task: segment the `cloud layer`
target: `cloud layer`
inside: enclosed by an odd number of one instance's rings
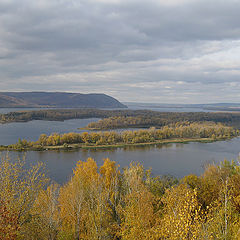
[[[83,92],[103,92],[113,96],[122,101],[185,103],[227,102],[240,102],[240,9],[240,2],[236,0],[167,0],[41,0],[37,1],[23,0],[0,0],[0,91],[29,91],[34,90]]]

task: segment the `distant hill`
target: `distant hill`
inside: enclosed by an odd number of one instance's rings
[[[67,107],[76,108],[126,108],[126,106],[121,103],[113,97],[103,94],[84,94],[76,93],[54,92],[0,92],[0,107],[42,107],[48,107],[69,108]]]

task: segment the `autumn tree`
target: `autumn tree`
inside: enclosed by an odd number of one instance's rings
[[[149,191],[145,184],[145,172],[143,166],[139,164],[131,164],[130,167],[125,169],[123,175],[123,192],[124,190],[123,202],[121,206],[122,221],[120,235],[122,239],[157,239],[156,231],[155,233],[154,231],[155,218],[154,213],[154,203],[155,199],[153,194]]]
[[[58,201],[59,191],[60,185],[54,183],[48,186],[46,190],[41,190],[35,201],[31,211],[32,219],[32,223],[28,227],[28,232],[29,239],[41,239],[56,240],[58,236],[59,229],[61,225],[61,220],[59,212],[59,206]]]
[[[91,157],[85,162],[78,162],[71,179],[66,185],[61,188],[59,198],[60,210],[60,214],[63,221],[63,229],[62,234],[71,239],[105,239],[109,235],[108,230],[108,224],[109,216],[107,206],[107,200],[110,199],[110,194],[108,190],[107,192],[104,184],[110,184],[111,180],[107,166],[103,166],[101,170],[106,178],[102,180],[96,163]]]
[[[2,157],[0,165],[0,200],[3,204],[1,207],[1,214],[0,218],[3,224],[8,218],[9,224],[5,231],[9,228],[7,235],[14,233],[19,238],[25,236],[26,226],[32,221],[31,214],[31,210],[33,206],[35,200],[38,194],[43,188],[47,181],[46,177],[42,171],[43,165],[39,163],[36,165],[29,168],[24,166],[24,159],[10,160],[9,156],[7,155]]]
[[[200,239],[201,234],[202,222],[200,210],[201,209],[199,205],[197,200],[196,191],[192,190],[185,185],[181,183],[180,185],[167,190],[162,200],[163,204],[164,204],[163,213],[164,214],[160,222],[159,229],[160,236],[164,239],[175,240],[187,240]]]

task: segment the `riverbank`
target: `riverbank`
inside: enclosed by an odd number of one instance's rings
[[[193,142],[205,143],[209,143],[219,141],[223,141],[233,139],[231,138],[178,138],[176,139],[166,139],[158,141],[142,143],[122,143],[105,145],[87,144],[79,143],[81,144],[66,144],[55,146],[40,146],[40,145],[29,147],[24,147],[14,148],[13,145],[4,146],[0,146],[0,151],[42,151],[61,150],[65,150],[63,151],[71,150],[86,149],[84,150],[93,149],[106,149],[117,148],[136,147],[140,146],[144,147],[145,146],[162,145],[174,143],[180,143],[185,144]]]

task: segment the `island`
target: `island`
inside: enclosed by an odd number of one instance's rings
[[[161,127],[167,125],[185,121],[194,122],[210,122],[221,123],[238,128],[240,128],[240,112],[163,112],[148,110],[142,110],[120,109],[115,110],[90,108],[68,108],[64,109],[48,109],[10,112],[5,114],[0,114],[0,123],[22,122],[26,122],[34,120],[61,121],[72,119],[77,119],[98,118],[103,119],[98,123],[93,123],[87,126],[86,129],[93,129],[95,128],[99,130],[107,129],[139,127],[143,128],[156,127]]]
[[[30,150],[36,150],[40,151],[47,150],[65,149],[66,150],[74,149],[105,148],[111,148],[131,146],[138,146],[153,145],[171,143],[202,142],[211,142],[213,141],[230,139],[239,135],[239,130],[229,126],[224,125],[220,123],[208,122],[196,123],[184,122],[177,122],[177,123],[157,129],[153,127],[148,129],[142,129],[133,131],[127,130],[119,132],[113,131],[101,131],[93,132],[73,133],[75,132],[61,134],[55,133],[48,136],[45,134],[41,134],[38,140],[35,142],[28,141],[24,139],[19,139],[18,143],[6,146],[0,146],[0,150],[19,150],[23,151]]]

